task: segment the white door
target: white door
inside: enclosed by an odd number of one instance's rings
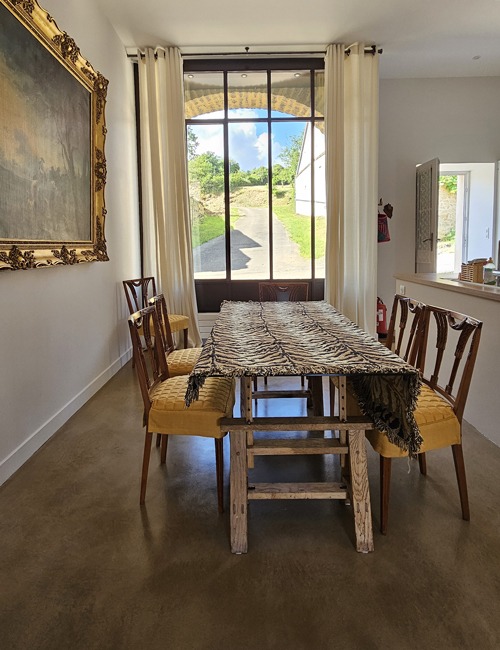
[[[415,262],[415,272],[420,273],[436,273],[436,267],[438,212],[439,178],[439,159],[436,158],[418,166],[416,172],[416,234],[415,247],[416,251]]]

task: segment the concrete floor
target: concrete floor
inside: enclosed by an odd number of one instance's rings
[[[228,544],[228,514],[217,515],[213,441],[178,437],[170,442],[166,469],[160,466],[156,448],[152,454],[146,506],[139,508],[139,477],[143,442],[142,403],[130,362],[0,489],[0,647],[4,650],[114,649],[227,650],[419,649],[500,648],[500,450],[471,427],[465,427],[464,442],[471,503],[471,522],[462,521],[450,450],[435,452],[428,457],[428,477],[420,477],[416,463],[394,462],[389,534],[384,538],[378,531],[378,459],[369,448],[375,552],[364,556],[354,551],[352,513],[342,502],[251,502],[248,555],[232,556]],[[258,458],[254,477],[281,480],[333,478],[338,472],[337,460],[313,458]],[[301,408],[301,400],[274,401],[269,408]],[[228,473],[229,442],[226,437],[226,477]]]

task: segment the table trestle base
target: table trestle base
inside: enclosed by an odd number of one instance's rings
[[[347,497],[347,487],[345,483],[335,482],[305,483],[257,483],[249,485],[248,490],[248,500],[316,499],[338,499],[345,500]]]

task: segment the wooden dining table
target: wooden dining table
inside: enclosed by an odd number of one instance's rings
[[[374,551],[365,441],[365,431],[375,427],[385,432],[389,439],[414,457],[422,441],[413,414],[421,383],[418,371],[357,326],[325,301],[297,302],[246,302],[224,301],[211,333],[205,342],[199,360],[189,376],[186,405],[196,399],[206,377],[232,377],[240,381],[240,415],[227,419],[230,436],[230,546],[233,553],[246,553],[248,549],[248,502],[260,499],[346,499],[352,504],[357,552]],[[341,480],[337,482],[305,483],[249,483],[249,472],[257,455],[294,455],[337,454],[341,457]],[[271,391],[254,391],[254,377],[299,376],[308,376],[313,407],[305,416],[258,416],[255,412],[255,397],[278,397]],[[331,389],[336,391],[339,405],[336,414],[323,415],[322,385],[324,376],[329,378]],[[331,437],[272,438],[259,436],[259,432],[286,432],[332,431]],[[358,406],[354,415],[348,412],[348,391],[355,396]],[[288,391],[289,396],[300,396],[304,391]]]

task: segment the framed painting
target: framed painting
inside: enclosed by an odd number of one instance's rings
[[[54,19],[33,0],[0,0],[0,268],[13,270],[108,260],[104,229],[106,211],[104,197],[106,166],[104,149],[106,133],[105,107],[108,82],[81,54],[74,40],[65,31],[60,31]]]

